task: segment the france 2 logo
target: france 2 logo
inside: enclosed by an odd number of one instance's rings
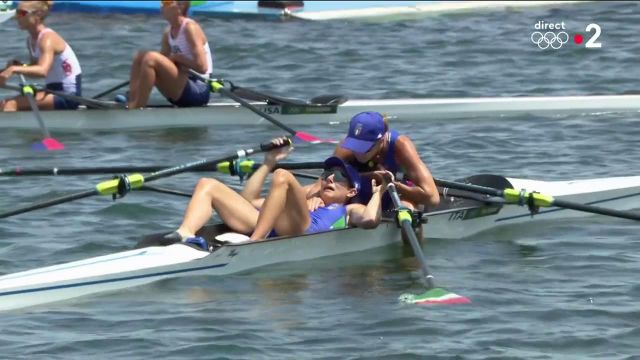
[[[585,38],[582,34],[576,33],[571,36],[566,30],[564,20],[560,23],[548,23],[542,20],[537,22],[534,27],[536,30],[531,34],[530,38],[532,43],[542,50],[549,49],[561,49],[565,44],[569,43],[572,37],[574,43],[579,46],[584,42]],[[584,44],[584,48],[601,48],[603,44],[597,40],[602,33],[601,28],[597,23],[591,23],[585,27],[585,30],[590,36]]]

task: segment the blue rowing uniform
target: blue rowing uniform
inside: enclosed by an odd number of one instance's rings
[[[388,147],[384,156],[383,161],[380,165],[395,175],[401,170],[400,165],[396,162],[395,155],[395,146],[397,139],[400,135],[396,130],[392,130],[390,129],[387,134],[388,139]],[[378,170],[377,164],[372,161],[365,163],[361,163],[354,161],[349,163],[360,172],[368,172]]]
[[[385,169],[391,172],[395,177],[401,169],[395,158],[395,146],[397,139],[400,135],[396,130],[392,130],[390,129],[387,134],[388,146],[381,165]],[[367,204],[370,200],[372,196],[371,182],[368,180],[366,181],[362,181],[362,188],[360,192],[357,196],[357,203]],[[378,170],[378,165],[372,161],[365,163],[360,163],[356,161],[353,163],[349,163],[360,172],[369,172]],[[394,208],[393,203],[388,193],[385,193],[382,198],[381,205],[383,210],[390,210]]]
[[[348,226],[347,219],[347,209],[345,205],[336,204],[332,204],[327,206],[319,208],[310,212],[310,224],[305,231],[305,234],[309,234],[326,231],[345,228]],[[268,235],[267,238],[279,236],[274,228]]]
[[[318,208],[310,213],[311,223],[304,233],[313,233],[345,228],[347,227],[347,211],[345,205],[336,204],[332,204],[327,206]]]

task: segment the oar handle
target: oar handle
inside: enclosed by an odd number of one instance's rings
[[[292,145],[292,142],[290,138],[286,138],[285,142],[281,144],[273,144],[272,142],[260,144],[260,148],[263,152],[267,152],[275,149]]]

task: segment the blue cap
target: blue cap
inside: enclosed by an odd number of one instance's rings
[[[356,190],[358,192],[360,192],[361,186],[361,180],[358,171],[338,157],[333,156],[328,158],[324,162],[324,170],[329,169],[337,167],[344,169],[347,176],[351,184]]]
[[[350,123],[348,135],[342,145],[342,147],[350,150],[356,153],[365,153],[369,151],[381,137],[382,138],[385,132],[384,118],[379,112],[362,112],[352,117]]]

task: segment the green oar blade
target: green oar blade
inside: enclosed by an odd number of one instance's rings
[[[433,288],[420,294],[414,294],[408,293],[402,294],[399,298],[400,301],[405,303],[426,305],[435,304],[468,304],[472,302],[469,298],[459,295],[442,288]]]

